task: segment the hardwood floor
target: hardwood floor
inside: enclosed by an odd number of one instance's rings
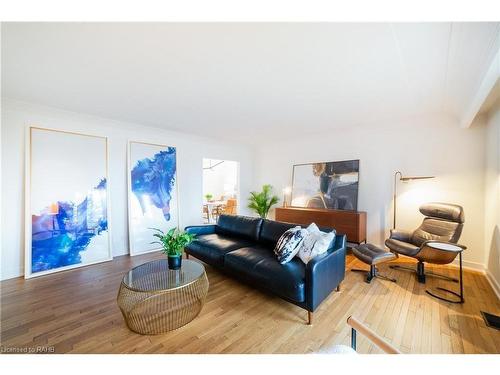
[[[346,323],[348,315],[354,315],[405,353],[500,353],[500,331],[486,327],[480,314],[480,309],[500,315],[500,304],[484,275],[470,271],[464,271],[465,305],[451,304],[434,299],[425,293],[425,288],[451,284],[430,277],[426,285],[417,283],[413,273],[389,269],[387,264],[380,267],[381,272],[396,278],[397,283],[376,279],[370,285],[363,282],[364,275],[347,271],[340,292],[333,292],[314,314],[314,325],[307,326],[307,312],[280,299],[246,286],[221,274],[209,266],[205,266],[210,284],[206,303],[199,316],[186,326],[166,334],[155,336],[141,336],[127,329],[116,303],[118,288],[124,273],[131,267],[162,256],[156,253],[132,258],[125,256],[116,258],[111,262],[28,280],[18,278],[1,282],[1,331],[0,342],[3,348],[51,347],[58,353],[308,353],[337,344],[349,344],[350,330]],[[358,353],[379,353],[377,349],[359,335],[358,340]],[[367,268],[351,256],[347,257],[348,268]],[[439,272],[456,273],[456,268],[439,267]]]

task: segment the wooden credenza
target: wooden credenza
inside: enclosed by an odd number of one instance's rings
[[[292,207],[280,207],[275,209],[275,220],[299,224],[306,226],[314,222],[319,226],[328,227],[335,229],[337,233],[346,234],[348,242],[355,243],[361,243],[366,241],[366,226],[367,216],[366,212],[360,211],[335,210]]]

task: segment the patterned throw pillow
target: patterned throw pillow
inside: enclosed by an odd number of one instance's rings
[[[320,231],[316,224],[313,223],[307,227],[307,234],[301,244],[298,254],[299,258],[306,264],[312,259],[317,256],[326,252],[332,242],[335,238],[336,234],[335,230],[327,233]]]
[[[304,239],[307,234],[307,231],[299,226],[289,229],[281,235],[275,247],[274,251],[277,257],[278,261],[282,264],[289,262],[297,254]]]

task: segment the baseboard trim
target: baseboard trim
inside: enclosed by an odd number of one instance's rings
[[[485,273],[485,269],[484,265],[480,263],[463,260],[462,263],[463,265],[463,269],[478,271],[482,273]],[[457,267],[459,267],[459,260],[457,259],[452,263],[450,265]]]
[[[493,276],[489,270],[486,270],[485,273],[487,279],[496,295],[499,300],[500,300],[500,285],[496,279]]]
[[[9,273],[6,275],[0,272],[0,281],[4,281],[13,279],[24,276],[24,268],[20,268],[18,272],[16,273]]]

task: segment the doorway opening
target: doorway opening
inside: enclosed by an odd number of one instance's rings
[[[202,213],[204,223],[216,223],[218,218],[222,214],[237,215],[239,207],[239,163],[235,161],[203,158],[203,202]]]

